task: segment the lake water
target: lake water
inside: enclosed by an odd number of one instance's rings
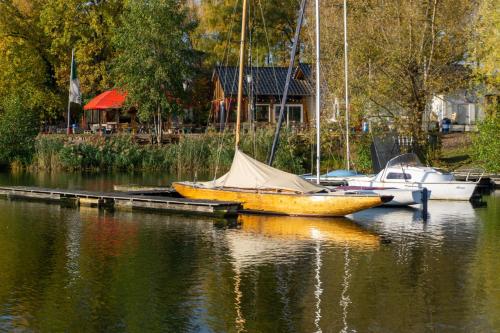
[[[74,209],[41,203],[0,200],[0,331],[87,332],[434,332],[500,332],[500,192],[483,197],[485,206],[475,208],[468,202],[429,202],[429,220],[423,223],[419,209],[375,208],[343,218],[325,219],[283,217],[241,216],[236,221],[141,212],[99,211],[89,208]],[[166,185],[169,179],[153,174],[84,175],[55,173],[50,175],[0,174],[0,184],[33,185],[108,190],[115,184],[131,183],[153,185]]]

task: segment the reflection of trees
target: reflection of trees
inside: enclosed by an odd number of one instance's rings
[[[60,220],[71,219],[75,211],[68,211],[56,206],[49,206],[42,204],[23,202],[9,202],[1,200],[0,209],[3,213],[0,217],[0,225],[2,229],[0,235],[0,311],[5,311],[9,315],[3,318],[13,318],[9,324],[13,331],[17,327],[23,327],[27,329],[39,329],[43,327],[44,321],[52,319],[39,316],[54,291],[57,290],[58,296],[62,296],[61,303],[66,301],[64,287],[64,283],[59,279],[65,275],[59,272],[64,271],[65,255],[64,249],[67,225]],[[0,319],[0,328],[5,326]],[[0,312],[0,318],[4,314]]]
[[[5,217],[9,223],[9,232],[0,233],[0,248],[4,250],[0,254],[0,310],[9,312],[12,327],[22,327],[45,331],[184,331],[193,326],[193,315],[202,305],[192,301],[196,294],[198,262],[207,260],[198,253],[207,247],[195,228],[206,228],[206,221],[202,221],[168,216],[136,215],[145,220],[140,223],[134,220],[135,214],[102,214],[95,211],[83,212],[40,204],[24,204],[0,202],[0,205],[9,205],[9,214]],[[9,305],[9,298],[15,290],[15,304]],[[27,214],[21,211],[27,206]],[[6,327],[0,319],[0,327]],[[79,247],[74,243],[79,239]]]
[[[414,212],[406,210],[378,209],[375,215],[369,223],[374,224],[373,218],[379,221],[376,229],[389,235],[392,241],[373,256],[362,258],[353,257],[352,261],[357,263],[352,266],[351,299],[353,305],[350,312],[351,322],[356,324],[357,331],[366,331],[373,327],[383,331],[413,331],[438,330],[442,327],[448,327],[452,330],[459,330],[466,326],[468,313],[478,311],[471,302],[466,287],[469,283],[468,268],[471,254],[475,252],[475,241],[477,218],[469,202],[448,202],[429,202],[430,220],[425,224],[415,219]],[[356,214],[355,219],[360,218],[361,214]]]
[[[480,315],[476,311],[467,314],[471,321],[481,323],[477,325],[477,331],[494,331],[500,328],[500,298],[497,293],[500,289],[500,257],[498,254],[498,250],[500,242],[500,226],[498,222],[500,219],[500,196],[496,195],[487,197],[487,205],[488,209],[481,209],[477,211],[481,219],[482,224],[479,228],[479,232],[477,242],[477,250],[470,265],[470,276],[468,280],[471,284],[469,292],[469,297],[472,303],[481,310]]]
[[[137,215],[145,219],[139,224],[133,220],[135,214],[119,214],[120,224],[129,223],[137,225],[138,229],[136,239],[137,246],[133,249],[127,248],[121,255],[117,256],[112,265],[108,263],[102,267],[112,267],[112,276],[107,280],[111,283],[107,288],[110,296],[109,303],[106,308],[113,311],[110,315],[113,324],[129,331],[168,332],[184,331],[192,325],[193,308],[199,305],[192,301],[192,289],[196,289],[198,262],[204,259],[198,253],[205,248],[203,239],[198,238],[196,230],[199,226],[200,222],[184,218],[172,216]],[[117,326],[108,326],[112,330]]]
[[[413,212],[371,226],[391,237],[393,243],[381,245],[379,236],[346,219],[306,219],[283,217],[244,216],[236,229],[215,228],[212,220],[175,216],[122,212],[114,213],[68,209],[43,204],[0,201],[0,291],[0,329],[13,330],[17,327],[45,331],[191,331],[206,329],[216,332],[256,331],[267,332],[312,332],[320,328],[324,331],[422,331],[444,327],[488,331],[499,326],[497,315],[500,305],[495,293],[499,286],[498,233],[498,203],[489,203],[488,210],[476,210],[467,216],[465,208],[459,208],[461,217],[433,213],[427,225],[412,221]],[[316,316],[318,300],[321,318]],[[389,218],[391,210],[382,210]]]

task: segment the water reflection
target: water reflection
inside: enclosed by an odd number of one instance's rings
[[[179,332],[183,331],[226,332],[316,332],[417,331],[494,331],[499,328],[500,302],[498,298],[500,267],[498,252],[500,248],[500,197],[487,197],[488,207],[476,208],[466,202],[430,202],[428,222],[424,223],[416,209],[372,209],[347,218],[331,219],[243,215],[235,223],[207,218],[120,211],[110,212],[86,208],[72,209],[38,203],[0,201],[0,331],[138,331]]]
[[[251,267],[270,263],[282,265],[289,265],[301,260],[305,256],[310,256],[312,273],[313,299],[313,327],[315,332],[322,332],[321,326],[323,285],[321,273],[323,262],[323,252],[331,246],[345,251],[345,258],[342,295],[339,301],[343,311],[343,320],[344,330],[348,329],[347,318],[348,306],[350,302],[348,292],[350,276],[349,267],[349,248],[354,248],[358,250],[372,251],[377,250],[380,245],[380,237],[374,233],[367,231],[346,218],[330,218],[324,219],[316,218],[255,215],[241,215],[238,219],[239,226],[238,230],[230,230],[226,236],[230,253],[233,260],[235,279],[235,306],[237,314],[236,324],[239,331],[245,331],[245,321],[241,307],[243,295],[240,287],[242,271],[255,269]],[[289,310],[290,300],[285,296],[290,292],[287,288],[282,279],[278,279],[279,284],[278,289],[284,306],[282,317],[289,330],[292,328],[291,323],[286,320],[289,316]]]
[[[421,234],[436,240],[442,239],[451,226],[453,228],[459,227],[468,229],[473,227],[473,223],[476,219],[476,212],[472,203],[465,201],[429,201],[428,206],[428,218],[425,222],[422,217],[422,209],[414,207],[394,208],[386,207],[376,208],[353,214],[352,218],[360,224],[383,233],[398,236],[409,234]]]

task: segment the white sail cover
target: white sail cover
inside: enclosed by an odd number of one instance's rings
[[[231,167],[228,173],[217,179],[207,182],[199,183],[201,186],[209,188],[218,188],[225,187],[247,189],[269,189],[284,190],[302,193],[315,193],[325,190],[325,188],[311,183],[296,175],[279,170],[256,160],[250,157],[239,150],[236,150]]]

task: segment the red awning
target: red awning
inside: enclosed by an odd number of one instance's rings
[[[114,89],[102,93],[91,100],[89,103],[84,106],[84,110],[94,110],[113,109],[122,108],[126,98],[127,93],[121,93]]]

